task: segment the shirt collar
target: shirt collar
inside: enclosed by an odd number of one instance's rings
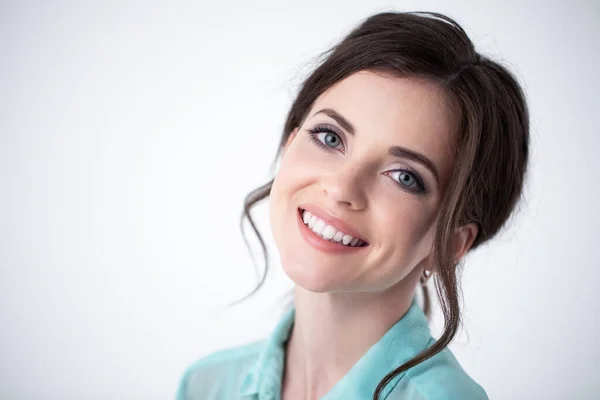
[[[380,340],[371,347],[348,372],[326,395],[323,399],[336,398],[371,398],[379,382],[391,371],[421,351],[425,349],[431,337],[426,317],[414,297],[406,314],[389,329]],[[285,355],[285,344],[291,332],[295,315],[295,308],[291,307],[283,316],[276,326],[260,353],[256,362],[248,372],[242,382],[240,393],[244,396],[259,394],[260,399],[276,399],[280,397]],[[382,393],[383,399],[405,373],[402,373],[389,382]]]
[[[288,309],[276,326],[259,355],[257,360],[242,381],[242,385],[240,389],[241,395],[246,396],[252,395],[260,393],[260,399],[275,399],[280,397],[281,389],[281,381],[284,367],[285,351],[285,344],[290,335],[294,320],[295,314],[295,308]]]

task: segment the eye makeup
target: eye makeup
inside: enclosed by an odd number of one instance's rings
[[[327,145],[317,138],[318,133],[326,133],[334,135],[339,138],[340,143],[342,144],[341,135],[337,133],[334,129],[327,125],[316,125],[316,126],[306,130],[309,134],[309,139],[313,142],[318,146],[327,151],[332,151],[336,149]]]
[[[392,178],[396,184],[402,189],[418,195],[423,195],[427,194],[427,189],[422,178],[414,169],[407,167],[404,168],[391,170],[386,172],[386,176],[393,173],[399,173],[398,176],[408,177],[411,183],[405,186],[406,180],[401,178],[400,180]],[[324,133],[337,137],[340,144],[344,144],[340,134],[330,126],[325,124],[318,124],[311,128],[305,130],[309,135],[309,140],[320,148],[328,152],[339,151],[334,147],[330,146],[318,138],[319,134]]]

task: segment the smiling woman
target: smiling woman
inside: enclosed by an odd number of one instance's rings
[[[439,204],[453,165],[452,143],[456,141],[453,117],[444,107],[444,99],[436,84],[377,72],[358,71],[330,87],[318,97],[312,108],[336,110],[337,121],[327,114],[309,112],[307,117],[288,137],[281,166],[270,192],[271,223],[275,240],[280,252],[284,270],[299,287],[312,292],[345,293],[344,297],[365,297],[362,303],[381,308],[393,303],[406,311],[414,294],[404,287],[411,279],[416,286],[419,274],[410,272],[424,269],[433,270],[432,243]],[[307,208],[307,203],[317,208],[313,214],[322,220],[333,219],[352,227],[370,245],[359,253],[346,253],[332,257],[308,250],[290,228],[290,219],[298,207]],[[473,239],[477,229],[475,224],[467,224],[462,230],[460,247],[466,247],[466,241]],[[318,234],[326,226],[322,224],[313,226]],[[402,149],[391,155],[389,149]],[[346,129],[342,128],[341,117],[345,120]],[[318,127],[327,125],[327,130]]]
[[[525,97],[514,76],[499,64],[478,54],[462,28],[453,20],[438,13],[401,13],[385,12],[368,18],[328,52],[323,62],[305,81],[289,111],[275,160],[281,156],[281,165],[273,180],[248,195],[243,212],[256,232],[249,210],[262,199],[269,198],[269,218],[284,272],[295,282],[293,308],[283,317],[269,339],[211,354],[189,368],[181,381],[179,399],[487,399],[484,389],[469,376],[447,347],[459,329],[460,315],[457,269],[465,254],[494,236],[507,221],[520,197],[528,163],[529,119]],[[427,322],[430,305],[426,282],[433,275],[444,320],[444,330],[437,340],[432,337]],[[424,308],[419,307],[414,296],[418,287],[424,291]]]

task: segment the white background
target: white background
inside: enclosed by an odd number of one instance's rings
[[[599,247],[598,182],[600,58],[599,2],[413,1],[329,1],[261,2],[238,1],[173,3],[127,2],[1,2],[0,12],[0,399],[172,399],[185,367],[212,351],[266,336],[279,315],[279,298],[292,288],[281,269],[268,222],[267,203],[262,203],[254,214],[271,251],[272,271],[266,287],[244,304],[228,310],[223,306],[249,292],[256,283],[255,267],[243,241],[238,222],[244,195],[267,181],[285,116],[300,83],[317,55],[338,41],[364,17],[379,11],[433,10],[452,16],[466,29],[479,51],[505,63],[519,77],[528,97],[531,112],[532,168],[520,212],[501,236],[469,255],[464,274],[465,327],[451,348],[468,372],[485,388],[492,399],[593,399],[600,390],[598,332]],[[246,229],[258,269],[264,265],[260,248],[247,223]]]

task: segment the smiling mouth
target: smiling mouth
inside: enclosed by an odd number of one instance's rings
[[[325,224],[319,232],[315,232],[307,222],[304,222],[304,213],[307,211],[298,207],[298,212],[302,221],[307,228],[322,239],[341,246],[353,248],[358,247],[365,247],[369,245],[369,243],[359,238],[338,230],[316,216],[313,216],[321,221],[321,225]],[[325,230],[328,230],[328,235],[324,235]],[[317,223],[313,224],[313,228]]]

